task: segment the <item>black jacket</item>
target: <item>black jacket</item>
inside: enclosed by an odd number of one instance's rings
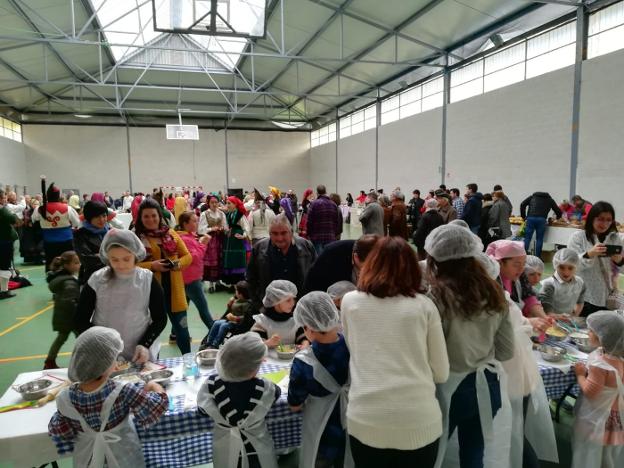
[[[353,281],[353,275],[352,254],[355,240],[342,240],[328,244],[312,265],[307,275],[304,285],[303,294],[313,291],[321,291],[325,292],[330,286],[337,282],[342,280]]]
[[[547,218],[548,214],[551,209],[556,215],[557,219],[561,218],[562,212],[553,198],[546,192],[535,192],[524,200],[521,204],[520,210],[522,218],[525,219],[528,217],[536,217]]]
[[[79,274],[79,281],[81,285],[86,284],[90,276],[96,271],[105,266],[100,259],[99,254],[100,247],[102,240],[99,235],[95,234],[82,226],[74,235],[74,248],[79,257],[81,262],[81,266]]]
[[[423,214],[419,222],[418,227],[414,234],[413,238],[415,246],[417,247],[419,252],[423,252],[426,238],[432,230],[444,224],[444,221],[441,215],[435,210],[430,210]]]
[[[481,215],[483,196],[480,192],[476,192],[470,196],[468,200],[465,204],[463,213],[461,219],[467,222],[471,229],[472,227],[480,226],[481,220]]]

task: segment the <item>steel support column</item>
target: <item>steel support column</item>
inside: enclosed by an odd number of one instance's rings
[[[441,155],[440,168],[441,184],[446,184],[446,152],[447,130],[447,111],[450,100],[450,71],[447,66],[444,71],[443,80],[443,94],[442,117],[441,140]],[[445,63],[448,65],[448,57],[446,57]]]
[[[375,189],[376,191],[380,188],[378,187],[379,183],[379,129],[381,126],[381,102],[380,91],[378,88],[377,93],[377,97],[375,105],[376,111],[375,141]]]
[[[127,119],[126,122],[126,133],[127,153],[128,171],[129,185],[129,189],[132,194],[134,193],[133,189],[132,176],[132,168],[131,153],[130,138],[129,125]]]
[[[339,162],[338,160],[339,156],[338,151],[338,146],[340,137],[339,118],[338,111],[337,108],[335,114],[336,118],[335,123],[336,127],[335,148],[335,192],[339,194],[338,187],[339,170],[338,167]]]
[[[581,6],[577,10],[576,50],[574,76],[574,83],[572,113],[571,144],[570,171],[570,176],[569,195],[570,199],[576,194],[577,188],[577,178],[579,143],[580,117],[580,108],[582,84],[582,73],[583,61],[587,58],[588,24],[588,13],[585,7]]]
[[[225,187],[226,195],[227,197],[229,194],[229,162],[228,139],[228,122],[229,121],[225,120],[224,129],[224,135],[225,169],[226,183]]]

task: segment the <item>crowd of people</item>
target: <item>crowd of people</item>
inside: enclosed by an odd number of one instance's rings
[[[53,328],[58,333],[44,366],[56,368],[55,356],[72,331],[78,335],[68,369],[73,385],[63,393],[48,429],[60,453],[73,452],[77,466],[88,466],[96,452],[111,464],[143,466],[140,441],[126,415],[134,414],[134,425],[154,425],[169,405],[166,392],[157,384],[119,386],[110,379],[120,354],[128,362],[143,363],[158,359],[158,339],[170,320],[173,339],[183,355],[191,352],[187,312],[189,300],[195,304],[207,331],[200,347],[218,349],[216,369],[197,394],[199,411],[215,420],[213,447],[215,466],[278,466],[265,417],[280,395],[280,388],[256,375],[268,349],[291,344],[298,348],[290,373],[287,401],[292,411],[303,411],[300,467],[381,466],[540,467],[540,460],[557,462],[558,456],[549,405],[530,342],[558,322],[586,316],[590,339],[596,350],[574,368],[583,394],[576,405],[573,468],[622,466],[624,457],[624,317],[617,313],[617,279],[624,260],[613,207],[607,202],[574,201],[574,208],[565,211],[545,192],[535,192],[519,204],[528,240],[513,240],[509,219],[513,205],[500,186],[483,195],[472,182],[463,193],[441,186],[422,199],[417,189],[407,204],[399,186],[388,196],[380,190],[346,196],[346,207],[361,206],[362,237],[341,240],[344,218],[340,197],[322,185],[305,191],[299,204],[295,193],[270,187],[267,196],[255,189],[240,198],[217,193],[124,195],[119,209],[133,213],[130,231],[111,227],[116,200],[63,201],[59,188],[52,183],[41,197],[23,201],[34,210],[28,218],[41,226],[42,252],[55,302]],[[555,254],[553,275],[542,280],[541,241],[550,209],[559,217],[584,221],[584,228],[573,234],[568,246]],[[0,277],[9,270],[17,218],[13,202],[0,191]],[[223,284],[235,291],[220,319],[213,321],[203,287],[210,291]],[[92,451],[98,431],[120,435],[123,443],[109,442],[107,452]],[[534,256],[527,254],[534,232],[537,236]]]

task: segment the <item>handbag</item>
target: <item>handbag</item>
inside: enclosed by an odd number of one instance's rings
[[[612,282],[604,266],[603,262],[599,258],[598,260],[600,268],[604,277],[608,292],[605,306],[609,310],[620,310],[624,309],[624,295],[616,288],[618,287],[613,287]]]

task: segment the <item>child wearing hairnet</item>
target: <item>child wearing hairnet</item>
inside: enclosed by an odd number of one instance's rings
[[[278,468],[273,446],[273,442],[266,425],[265,417],[281,393],[280,388],[270,381],[256,377],[267,352],[267,347],[256,333],[247,332],[228,339],[218,352],[215,366],[218,373],[209,376],[200,389],[197,398],[198,407],[201,413],[210,416],[215,422],[213,437],[213,462],[215,467],[249,466],[251,468]],[[244,455],[248,460],[241,460]]]
[[[587,325],[589,329],[590,344],[599,348],[590,354],[586,365],[579,361],[575,366],[575,371],[582,394],[575,407],[575,415],[572,468],[615,468],[624,466],[624,317],[612,311],[598,311],[587,317]]]
[[[535,291],[539,290],[541,278],[545,267],[543,262],[540,258],[533,255],[527,255],[526,258],[524,272],[527,278],[530,285]]]
[[[288,280],[274,280],[267,286],[263,300],[263,306],[260,311],[262,313],[252,316],[255,322],[251,329],[251,331],[259,334],[263,339],[265,344],[270,348],[274,348],[281,344],[286,345],[299,344],[303,344],[307,341],[302,327],[298,326],[294,321],[292,313],[297,295],[297,286]]]
[[[291,410],[296,411],[304,410],[302,436],[302,447],[300,457],[300,466],[305,467],[342,467],[345,456],[346,436],[346,429],[342,424],[341,415],[346,414],[345,400],[339,398],[346,395],[349,378],[349,363],[350,355],[344,338],[338,331],[340,324],[338,312],[330,295],[324,292],[314,291],[300,298],[294,313],[294,318],[298,325],[302,326],[311,346],[296,354],[291,368],[288,392],[288,400]]]
[[[553,259],[553,265],[555,269],[554,275],[543,280],[539,295],[539,299],[542,304],[544,311],[549,314],[569,316],[578,316],[583,308],[586,287],[582,278],[576,276],[576,272],[579,261],[579,256],[574,250],[567,248],[563,248],[556,252]]]
[[[132,231],[112,229],[104,236],[100,249],[100,257],[106,266],[93,273],[81,291],[76,314],[76,327],[78,332],[82,332],[94,325],[109,327],[119,331],[124,344],[121,354],[125,360],[140,363],[156,360],[159,349],[158,337],[166,325],[167,318],[164,306],[164,295],[163,290],[151,271],[137,266],[146,254],[145,246]]]
[[[164,389],[153,381],[146,384],[120,383],[110,379],[111,373],[116,370],[117,358],[124,346],[120,334],[113,329],[96,326],[84,332],[77,338],[69,364],[68,375],[72,385],[57,396],[57,410],[49,421],[48,431],[60,455],[73,452],[75,467],[100,466],[114,466],[140,468],[145,466],[140,442],[134,425],[138,424],[145,427],[156,423],[168,408],[168,399]],[[100,438],[97,433],[109,433],[111,437]],[[131,413],[134,419],[128,418]]]
[[[357,290],[356,285],[349,281],[343,280],[344,281],[339,281],[331,285],[327,290],[327,292],[332,299],[334,303],[338,310],[340,310],[343,296],[349,292]]]

